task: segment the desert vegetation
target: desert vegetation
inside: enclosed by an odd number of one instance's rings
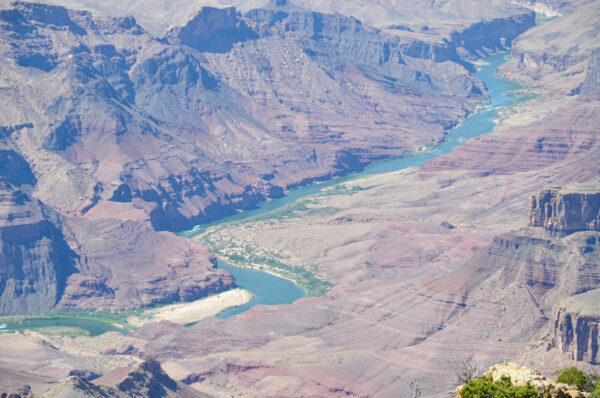
[[[600,397],[600,376],[592,373],[583,371],[575,367],[566,367],[556,372],[558,382],[576,386],[580,391],[588,393],[593,393],[591,397],[596,398]]]

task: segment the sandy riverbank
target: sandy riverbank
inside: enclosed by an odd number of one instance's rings
[[[239,288],[224,292],[199,300],[193,302],[173,304],[145,311],[140,315],[133,316],[128,318],[127,322],[133,326],[139,327],[147,323],[163,320],[167,320],[174,323],[185,324],[196,322],[208,317],[217,315],[227,309],[243,305],[251,301],[254,296],[248,291]]]

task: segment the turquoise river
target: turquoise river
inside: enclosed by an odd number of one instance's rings
[[[359,172],[325,182],[309,185],[291,190],[287,195],[281,198],[268,201],[255,209],[244,211],[218,221],[197,226],[192,230],[180,234],[182,236],[190,238],[201,233],[209,227],[229,222],[242,220],[267,213],[293,203],[299,199],[319,192],[325,188],[361,176],[390,172],[421,165],[433,158],[450,153],[469,139],[492,132],[499,117],[498,108],[513,105],[513,99],[509,92],[523,88],[515,83],[498,78],[495,74],[495,69],[508,59],[509,53],[504,52],[488,57],[481,62],[476,76],[485,83],[491,101],[483,106],[463,123],[449,132],[447,139],[428,152],[408,157],[378,162],[371,165]],[[254,294],[254,299],[246,305],[227,310],[219,315],[223,318],[239,314],[258,304],[271,305],[290,303],[304,297],[304,292],[291,281],[260,271],[234,267],[220,262],[218,266],[233,274],[238,285]],[[45,328],[59,326],[80,328],[93,336],[108,331],[119,330],[109,322],[76,318],[62,317],[58,318],[30,318],[19,321],[0,322],[0,331],[8,331]]]

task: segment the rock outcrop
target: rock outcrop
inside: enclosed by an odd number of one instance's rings
[[[564,300],[554,309],[553,320],[552,340],[553,346],[570,355],[572,360],[579,361],[584,361],[593,364],[598,364],[600,360],[599,350],[600,346],[599,328],[600,324],[600,289],[595,289],[582,294],[575,295]]]
[[[93,381],[93,383],[109,393],[111,393],[118,397],[129,397],[133,396],[148,397],[169,397],[196,398],[207,397],[207,395],[199,392],[181,383],[174,380],[165,373],[159,362],[151,358],[146,358],[143,362],[132,368],[131,367],[116,369],[112,372],[100,378]],[[52,397],[47,392],[45,396]]]
[[[529,224],[534,227],[541,227],[551,232],[564,235],[579,231],[600,231],[600,183],[596,182],[577,184],[562,188],[549,188],[531,198],[530,219]]]
[[[494,237],[492,243],[468,261],[475,267],[489,268],[489,275],[470,296],[468,302],[475,307],[491,291],[495,292],[497,303],[504,303],[495,316],[497,325],[503,325],[513,321],[514,327],[501,332],[497,337],[507,340],[523,341],[533,338],[538,331],[548,323],[554,308],[565,298],[600,287],[600,271],[597,266],[599,259],[600,235],[593,220],[598,217],[598,185],[595,181],[583,184],[574,184],[562,189],[556,188],[547,189],[534,196],[531,207],[530,222],[531,226]]]
[[[232,7],[225,9],[205,7],[191,20],[185,26],[174,28],[168,35],[176,36],[182,43],[202,52],[213,52],[225,53],[231,50],[234,44],[248,40],[256,40],[258,36],[238,15],[236,9]]]
[[[512,362],[505,362],[493,366],[483,375],[491,377],[493,381],[499,380],[503,377],[510,377],[512,384],[518,386],[524,386],[528,384],[532,386],[541,394],[546,397],[555,398],[584,398],[585,396],[577,387],[568,385],[542,376],[539,372]],[[457,398],[461,397],[460,391],[465,386],[459,386],[456,391]]]
[[[28,386],[24,387],[13,393],[3,393],[1,397],[14,398],[78,398],[82,397],[101,398],[149,397],[158,398],[167,397],[178,398],[204,398],[208,396],[170,378],[164,371],[159,362],[151,358],[147,358],[142,362],[134,367],[120,368],[103,377],[92,382],[77,376],[71,376],[65,379],[54,382],[46,391],[39,394],[33,394]]]

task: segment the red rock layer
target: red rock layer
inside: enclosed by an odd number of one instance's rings
[[[437,158],[424,165],[423,171],[456,170],[468,170],[485,174],[509,174],[523,171],[538,170],[574,160],[583,161],[582,157],[588,155],[586,159],[585,175],[593,175],[600,167],[598,151],[600,141],[597,134],[600,123],[600,102],[596,100],[582,100],[567,108],[561,109],[543,120],[528,127],[496,132],[472,139],[467,144],[451,154]]]

